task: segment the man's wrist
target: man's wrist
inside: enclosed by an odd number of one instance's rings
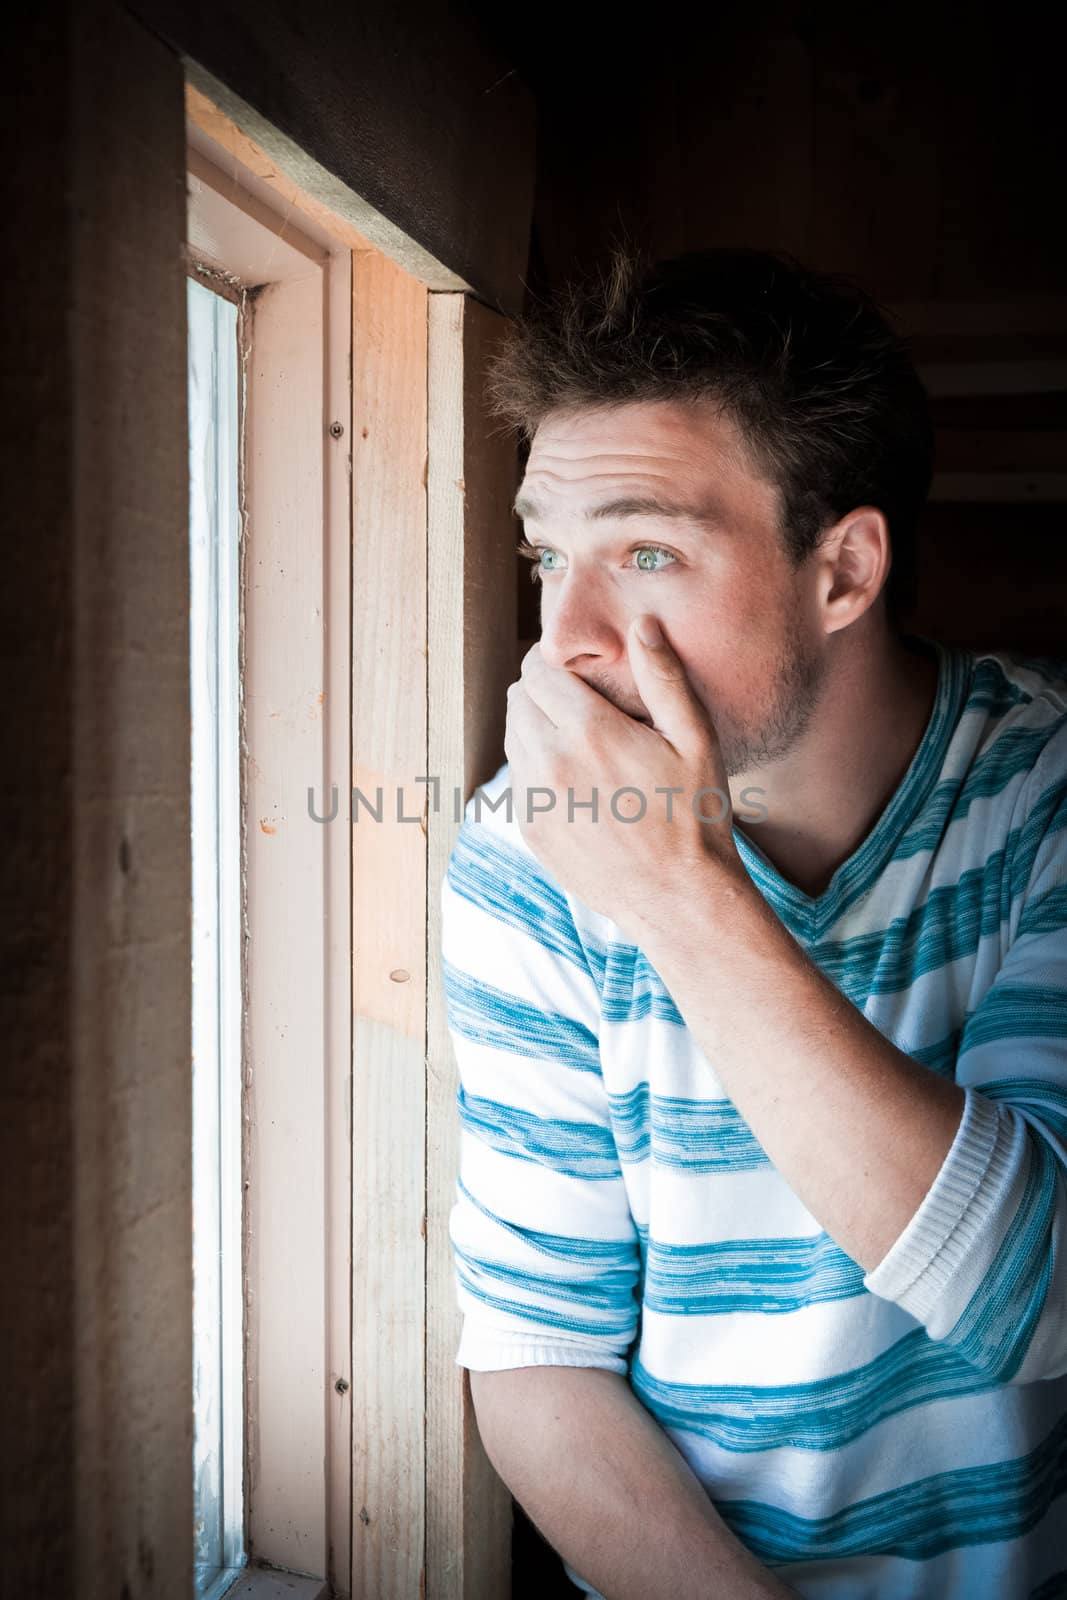
[[[635,914],[632,937],[662,977],[669,969],[685,972],[697,967],[706,973],[708,955],[723,955],[729,943],[765,937],[770,930],[784,931],[749,876],[739,856],[732,860],[712,857],[677,880],[668,881],[650,901]]]

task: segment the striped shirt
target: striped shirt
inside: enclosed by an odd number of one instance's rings
[[[602,1367],[623,1375],[701,1480],[721,1517],[755,1555],[811,1600],[1047,1600],[1067,1594],[1067,859],[1067,667],[1044,659],[962,651],[924,640],[939,662],[935,707],[908,770],[870,833],[817,897],[800,892],[736,826],[736,843],[752,881],[819,968],[895,1046],[966,1090],[962,1122],[938,1175],[915,1214],[875,1270],[864,1273],[794,1195],[730,1100],[651,964],[615,924],[576,900],[540,865],[507,812],[508,766],[471,798],[442,885],[444,986],[459,1075],[460,1169],[449,1225],[463,1328],[456,1364],[480,1371],[541,1364]],[[597,1591],[567,1564],[580,1589]]]

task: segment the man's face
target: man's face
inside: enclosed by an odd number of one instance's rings
[[[802,732],[816,704],[823,673],[810,560],[796,568],[782,546],[778,490],[752,467],[735,424],[709,407],[696,410],[675,402],[641,401],[574,415],[550,414],[536,431],[516,507],[529,543],[537,548],[542,584],[542,654],[550,665],[570,669],[624,712],[648,720],[628,663],[626,637],[631,618],[648,611],[660,619],[718,733],[728,777],[783,757]],[[619,501],[610,514],[586,515]]]

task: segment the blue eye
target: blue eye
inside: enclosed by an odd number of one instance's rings
[[[540,581],[544,575],[563,570],[560,552],[546,546],[536,546],[523,539],[517,545],[518,552],[532,563],[531,578],[534,582]],[[657,572],[677,562],[677,558],[669,551],[654,545],[636,546],[633,552],[635,569],[642,572]]]
[[[649,545],[641,547],[635,552],[635,561],[640,571],[653,571],[662,570],[662,566],[653,566],[642,562],[642,558],[649,555],[665,557],[666,564],[674,563],[675,558],[671,553],[659,547]]]
[[[542,557],[556,557],[559,553],[547,547],[536,547],[524,539],[519,541],[517,548],[520,554],[533,563],[530,575],[533,582],[540,582],[544,573],[557,570],[555,566],[543,564]]]

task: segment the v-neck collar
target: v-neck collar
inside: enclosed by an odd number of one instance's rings
[[[744,864],[755,884],[790,930],[803,939],[819,938],[845,910],[869,889],[891,858],[904,831],[917,814],[938,780],[949,744],[970,692],[974,667],[974,655],[914,634],[906,638],[935,654],[939,667],[934,703],[923,736],[902,779],[870,832],[835,872],[823,892],[812,897],[784,878],[754,842],[735,824],[734,837]]]

